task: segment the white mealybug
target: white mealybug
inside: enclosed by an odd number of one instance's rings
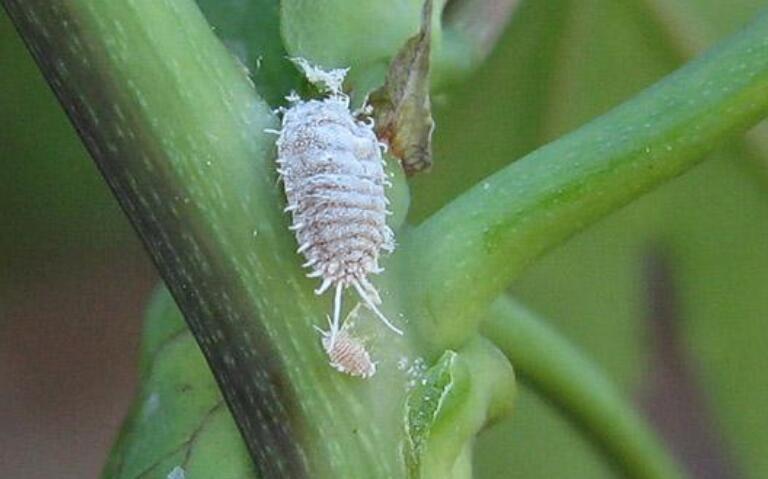
[[[292,224],[299,246],[298,250],[307,260],[304,266],[312,269],[308,276],[323,279],[315,293],[320,294],[335,286],[333,313],[326,350],[330,354],[338,349],[337,341],[344,341],[352,350],[360,352],[350,338],[343,338],[344,333],[340,325],[342,294],[351,285],[366,305],[393,331],[402,334],[378,309],[381,299],[376,289],[367,279],[369,274],[383,271],[378,262],[381,250],[390,251],[394,250],[394,234],[386,223],[388,200],[384,192],[388,182],[383,168],[382,147],[374,132],[372,122],[358,121],[349,108],[349,97],[340,89],[347,70],[324,71],[300,59],[295,60],[309,80],[327,93],[324,99],[303,100],[294,94],[288,97],[289,107],[282,109],[282,127],[278,134],[278,171],[284,185],[288,205],[286,210],[292,214]]]
[[[372,360],[364,344],[350,333],[346,326],[337,331],[329,317],[329,331],[324,331],[317,328],[321,335],[321,341],[324,349],[329,358],[329,364],[337,370],[343,373],[364,378],[368,378],[374,375],[376,371],[376,365]]]

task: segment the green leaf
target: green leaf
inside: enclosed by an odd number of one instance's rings
[[[472,477],[471,466],[471,450],[475,436],[481,429],[499,418],[509,414],[513,404],[516,391],[514,373],[509,363],[497,348],[484,339],[476,339],[459,352],[447,351],[434,366],[429,369],[409,393],[405,405],[405,422],[406,434],[403,453],[409,479],[468,479]]]
[[[433,429],[440,417],[444,417],[457,408],[457,404],[466,400],[470,386],[469,372],[466,365],[459,358],[458,354],[452,351],[447,351],[434,366],[427,371],[424,377],[409,395],[406,401],[406,443],[404,447],[404,455],[407,468],[411,477],[419,477],[421,464],[425,459],[427,447]]]
[[[140,391],[103,475],[104,479],[167,479],[175,468],[183,471],[187,479],[201,479],[213,477],[224,479],[257,478],[253,465],[237,428],[201,352],[172,299],[165,288],[159,288],[147,312],[142,340]]]

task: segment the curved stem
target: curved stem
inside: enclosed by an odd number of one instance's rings
[[[473,331],[471,324],[485,307],[535,258],[588,225],[693,166],[724,139],[745,131],[768,113],[768,16],[762,16],[747,28],[628,102],[572,133],[532,153],[488,178],[449,204],[401,240],[402,250],[408,249],[408,261],[412,275],[408,290],[415,310],[423,315],[424,334],[440,347],[460,345]]]
[[[637,479],[673,479],[685,477],[678,466],[631,405],[626,402],[602,373],[566,340],[526,309],[507,297],[502,297],[492,305],[488,318],[481,326],[482,333],[496,344],[507,356],[512,363],[520,379],[557,407],[607,455],[626,477]]]

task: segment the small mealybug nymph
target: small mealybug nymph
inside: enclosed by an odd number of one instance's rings
[[[374,375],[376,371],[376,363],[373,362],[363,342],[351,334],[345,324],[340,330],[336,330],[332,322],[329,317],[329,331],[324,331],[317,327],[321,335],[321,339],[322,345],[329,359],[329,364],[335,369],[343,373],[363,378],[368,378]]]

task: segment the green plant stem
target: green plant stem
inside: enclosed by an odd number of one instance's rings
[[[487,320],[481,324],[481,332],[495,343],[506,355],[512,363],[521,381],[527,384],[560,410],[606,454],[625,477],[636,479],[672,479],[685,477],[678,466],[632,407],[620,395],[594,364],[589,361],[564,338],[560,336],[543,321],[511,299],[503,297],[492,304]]]
[[[0,0],[15,24],[147,248],[202,349],[245,440],[261,478],[342,477],[392,478],[402,469],[397,447],[402,431],[403,374],[391,364],[369,381],[354,380],[331,369],[312,325],[322,324],[332,300],[312,294],[315,282],[305,278],[283,208],[285,203],[277,185],[274,158],[274,137],[263,130],[276,127],[277,119],[255,91],[244,69],[221,44],[193,0]],[[377,349],[378,358],[400,357],[409,352],[407,341],[392,340]]]
[[[568,135],[536,151],[496,173],[444,207],[401,240],[412,275],[404,290],[411,294],[415,314],[419,314],[424,334],[439,347],[458,345],[470,335],[482,310],[535,258],[583,228],[691,167],[723,140],[743,132],[768,114],[768,16],[763,15],[743,30],[626,103]]]
[[[252,318],[237,317],[241,309],[259,310],[251,305],[243,306],[232,282],[213,260],[215,253],[204,238],[213,236],[208,229],[226,228],[220,220],[227,210],[244,209],[215,188],[225,180],[240,177],[231,189],[258,188],[259,184],[242,159],[248,156],[263,162],[270,147],[260,131],[273,123],[268,109],[248,85],[247,78],[217,40],[192,1],[136,1],[130,2],[5,0],[4,5],[124,209],[143,238],[155,262],[173,292],[214,370],[255,458],[268,477],[303,477],[305,468],[301,443],[293,436],[297,425],[289,413],[294,391],[277,389],[279,368],[266,368],[265,357],[250,359],[232,350],[242,346],[270,356],[270,349]],[[254,132],[249,139],[239,132]],[[242,323],[243,333],[232,326]],[[268,452],[261,443],[272,444]]]

